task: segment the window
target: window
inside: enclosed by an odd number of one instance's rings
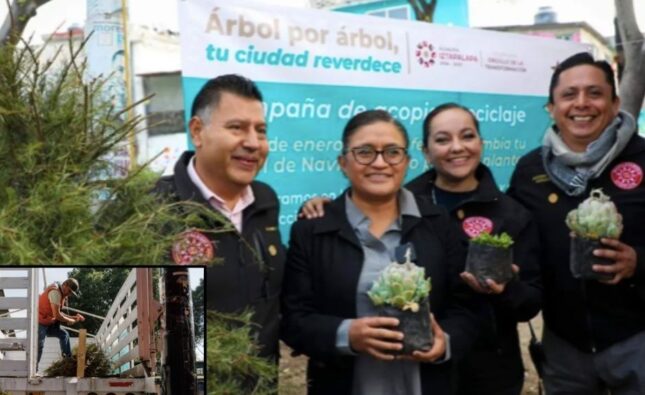
[[[158,135],[179,133],[184,131],[184,116],[183,99],[180,72],[171,73],[147,75],[143,76],[144,93],[147,95],[155,94],[146,105],[148,121],[148,131],[150,135]],[[135,288],[136,283],[132,288],[131,291]]]
[[[408,6],[402,5],[404,6],[400,6],[377,10],[366,13],[369,15],[384,17],[394,19],[400,19],[407,20],[411,19],[410,16],[410,10]]]
[[[389,18],[396,19],[400,19],[405,20],[410,19],[409,16],[408,8],[406,7],[397,7],[399,8],[394,8],[390,10],[389,9],[388,16]]]

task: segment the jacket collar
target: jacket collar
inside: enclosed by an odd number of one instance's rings
[[[325,208],[325,213],[323,217],[317,220],[316,224],[314,226],[314,234],[334,233],[338,233],[340,237],[360,248],[360,243],[357,237],[353,231],[345,213],[346,207],[345,200],[349,190],[345,190],[345,192],[335,199],[328,205]]]
[[[196,154],[192,151],[185,151],[178,160],[174,168],[174,180],[177,194],[182,201],[194,201],[205,205],[211,207],[210,203],[204,198],[200,190],[192,181],[188,173],[188,165],[191,159]],[[257,211],[261,211],[277,207],[277,203],[273,197],[272,190],[257,181],[252,181],[251,186],[255,199],[254,203],[245,209],[243,213],[245,219]]]
[[[325,208],[325,214],[323,218],[318,219],[314,227],[314,234],[319,234],[337,232],[340,237],[350,242],[360,248],[360,243],[351,226],[347,218],[346,211],[346,199],[350,190],[347,189],[338,197],[327,206]],[[442,209],[426,200],[418,197],[414,196],[420,216],[414,215],[402,214],[402,239],[405,239],[406,235],[418,224],[425,218],[437,216],[442,213]]]
[[[631,138],[622,152],[618,155],[619,159],[622,155],[629,156],[645,151],[645,139],[636,133]]]
[[[476,171],[476,176],[479,182],[478,188],[474,198],[480,201],[493,201],[497,200],[502,193],[497,186],[492,173],[488,167],[484,164],[480,163]]]
[[[463,203],[472,202],[492,202],[498,200],[502,193],[497,186],[491,171],[487,166],[481,163],[477,167],[475,175],[478,181],[478,186],[473,196],[463,202],[459,206],[463,205]],[[434,168],[427,171],[425,177],[428,184],[428,188],[430,192],[435,188],[435,184],[437,173]]]
[[[177,161],[174,168],[174,179],[177,194],[182,201],[193,201],[207,205],[209,204],[203,196],[197,186],[192,181],[188,173],[188,166],[191,159],[195,153],[192,151],[185,151]]]

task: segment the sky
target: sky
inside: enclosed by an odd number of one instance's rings
[[[613,18],[615,14],[614,0],[469,0],[470,18],[471,26],[475,27],[526,24],[532,24],[534,15],[540,6],[551,6],[558,13],[558,22],[573,22],[586,21],[604,36],[614,36]],[[84,25],[86,0],[52,0],[38,9],[37,14],[30,22],[26,30],[27,34],[35,33],[35,37],[39,39],[41,35],[53,32],[59,27],[63,30],[75,24],[80,26]],[[177,0],[129,0],[130,19],[132,23],[145,25],[162,29],[178,30],[177,11]],[[309,0],[256,0],[257,2],[296,7],[309,7]],[[645,32],[645,0],[633,0],[636,14],[641,30]],[[4,15],[6,11],[5,1],[0,1],[0,15]],[[452,0],[438,0],[439,2]]]
[[[550,6],[556,11],[559,22],[574,22],[585,21],[604,36],[614,36],[614,30],[613,19],[615,15],[614,0],[470,0],[469,6],[471,26],[478,26],[528,25],[533,23],[534,16],[540,6]],[[633,0],[635,11],[641,31],[645,31],[645,0]]]

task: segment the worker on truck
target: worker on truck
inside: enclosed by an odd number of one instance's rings
[[[36,369],[38,371],[38,364],[41,358],[46,337],[57,337],[60,343],[61,351],[64,357],[71,357],[71,351],[69,335],[67,331],[61,328],[61,323],[68,325],[72,325],[85,319],[80,313],[73,316],[65,314],[61,311],[61,307],[66,304],[69,294],[79,297],[79,284],[77,280],[73,278],[69,278],[61,284],[57,282],[48,286],[43,293],[39,295],[38,306],[38,355]]]

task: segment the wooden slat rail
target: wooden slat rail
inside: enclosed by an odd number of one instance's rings
[[[86,349],[86,341],[87,329],[81,329],[79,333],[77,353],[77,377],[81,378],[85,376]]]
[[[0,360],[0,377],[19,377],[26,376],[27,370],[27,360]]]
[[[27,277],[0,277],[0,289],[27,289],[29,286],[29,282]]]
[[[28,345],[28,339],[24,338],[18,338],[10,337],[8,338],[0,339],[0,350],[6,351],[15,350],[19,350],[24,351]]]
[[[33,269],[0,268],[0,314],[0,353],[0,376],[15,377],[27,376],[30,372],[29,364],[31,359],[30,339],[32,331],[31,324],[33,293],[29,291],[33,279],[32,274]],[[26,296],[4,296],[8,293],[3,290],[16,290],[18,294],[23,294]]]
[[[0,297],[0,310],[19,309],[26,309],[29,305],[27,297]]]
[[[0,318],[0,328],[4,330],[24,330],[28,327],[29,323],[28,318],[16,317],[10,317],[8,318]]]

